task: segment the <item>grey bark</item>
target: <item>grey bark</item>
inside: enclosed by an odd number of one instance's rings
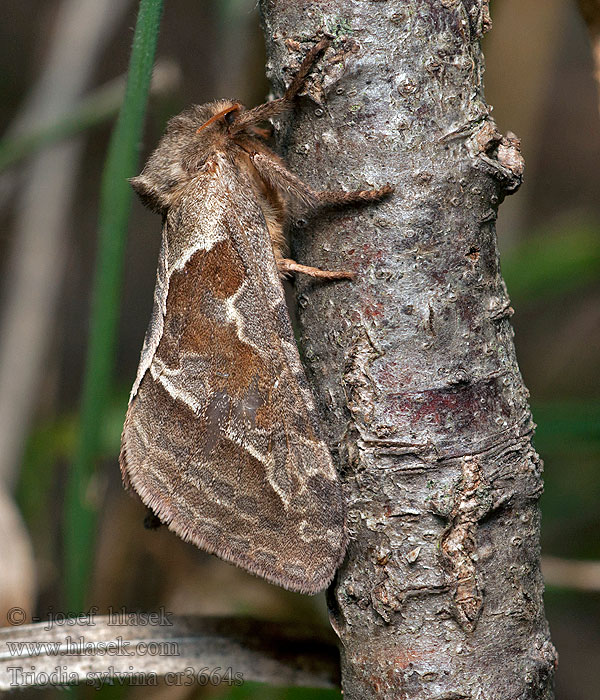
[[[462,699],[551,698],[556,656],[544,617],[539,556],[539,497],[542,491],[541,463],[531,444],[533,424],[514,351],[510,304],[500,272],[494,227],[499,203],[520,184],[523,166],[517,137],[499,135],[483,97],[480,38],[491,25],[486,0],[261,0],[270,76],[279,95],[308,48],[325,33],[333,42],[297,108],[291,130],[282,124],[277,135],[290,167],[314,187],[354,189],[393,182],[397,192],[389,202],[374,207],[330,214],[295,232],[293,255],[300,262],[332,269],[353,267],[359,272],[355,283],[322,284],[300,279],[296,282],[302,350],[324,416],[323,427],[345,483],[351,544],[330,594],[331,622],[340,639],[343,688],[347,700],[377,698]]]

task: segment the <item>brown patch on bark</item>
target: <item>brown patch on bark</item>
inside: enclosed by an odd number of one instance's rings
[[[478,582],[475,558],[477,524],[487,509],[481,504],[480,490],[482,486],[482,477],[479,461],[473,457],[465,457],[462,461],[462,484],[457,491],[458,495],[451,514],[451,522],[441,539],[441,550],[446,560],[446,566],[452,579],[454,606],[454,614],[461,627],[466,631],[472,632],[475,628],[483,606],[483,595]]]

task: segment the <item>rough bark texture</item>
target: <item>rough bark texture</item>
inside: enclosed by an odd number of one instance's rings
[[[498,134],[482,95],[483,60],[478,41],[491,24],[486,1],[478,0],[263,0],[261,4],[267,41],[269,74],[279,94],[306,50],[325,33],[333,42],[297,108],[291,129],[282,121],[278,139],[292,168],[316,188],[355,188],[393,183],[397,192],[389,202],[368,209],[333,213],[295,231],[293,255],[301,262],[326,268],[354,268],[359,275],[354,283],[320,284],[299,278],[296,286],[304,360],[323,411],[325,431],[345,483],[351,544],[330,596],[332,623],[341,641],[343,686],[346,698],[484,699],[551,698],[555,655],[544,616],[539,558],[539,497],[542,491],[541,463],[531,444],[533,425],[514,351],[508,294],[500,274],[495,234],[496,209],[506,194],[519,187],[523,166],[517,138]]]

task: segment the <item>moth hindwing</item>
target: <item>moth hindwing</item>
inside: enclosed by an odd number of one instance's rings
[[[289,109],[309,70],[328,43],[322,41],[310,50],[284,97],[248,111],[238,102],[222,101],[192,107],[171,119],[159,144],[140,175],[131,182],[144,203],[164,216],[152,315],[124,425],[120,461],[125,485],[137,492],[146,506],[183,539],[288,589],[314,594],[329,584],[346,548],[345,510],[341,486],[327,447],[320,436],[317,412],[300,361],[284,299],[280,273],[298,270],[319,277],[348,278],[351,273],[324,271],[301,265],[283,257],[283,233],[291,205],[309,207],[328,204],[374,201],[392,192],[390,187],[356,192],[315,192],[296,177],[264,143],[266,131],[260,126],[266,119]]]

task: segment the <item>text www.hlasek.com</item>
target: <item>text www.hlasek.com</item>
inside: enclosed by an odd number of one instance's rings
[[[40,642],[32,641],[6,642],[9,654],[14,657],[47,655],[52,656],[60,655],[65,656],[75,655],[114,656],[179,656],[179,644],[174,641],[139,641],[132,642],[119,637],[106,641],[88,642],[83,636],[75,637],[67,636],[64,640],[52,642],[48,641]]]

